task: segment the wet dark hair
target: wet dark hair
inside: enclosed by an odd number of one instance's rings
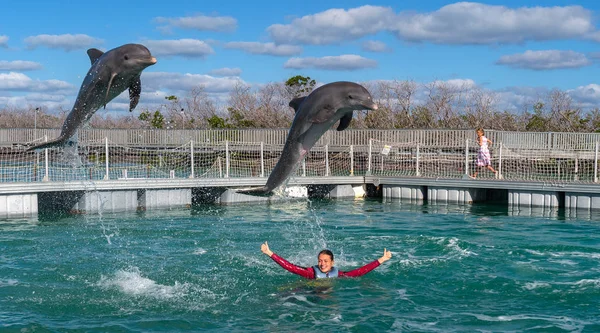
[[[327,250],[329,249],[325,249],[321,251],[320,251],[318,255],[318,258],[321,254],[325,254],[329,256],[330,256],[330,257],[332,261],[334,260],[334,256],[332,252],[333,251]]]

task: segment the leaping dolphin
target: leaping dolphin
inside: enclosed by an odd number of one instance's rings
[[[240,193],[254,195],[272,195],[272,191],[279,186],[295,171],[298,164],[313,146],[328,129],[339,120],[337,131],[342,131],[348,127],[352,119],[354,110],[377,110],[378,106],[373,100],[367,89],[360,85],[352,82],[341,81],[326,84],[316,89],[307,96],[292,99],[289,104],[296,112],[280,158],[270,175],[265,186],[260,188],[238,191]]]
[[[63,124],[60,136],[52,141],[28,148],[27,151],[66,145],[70,139],[76,135],[78,129],[87,122],[98,109],[103,106],[122,93],[125,89],[129,89],[130,104],[129,111],[131,112],[138,104],[141,92],[141,85],[140,76],[142,71],[149,66],[154,65],[157,61],[146,47],[140,44],[125,44],[104,53],[98,49],[92,48],[87,51],[92,65],[83,81],[73,107]]]

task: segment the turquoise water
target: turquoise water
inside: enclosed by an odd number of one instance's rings
[[[0,332],[161,332],[208,331],[231,332],[261,331],[280,332],[321,330],[342,332],[600,332],[600,223],[592,217],[572,220],[554,212],[531,216],[515,216],[502,206],[478,206],[414,205],[376,200],[350,201],[300,201],[264,205],[206,206],[189,209],[94,216],[77,216],[37,221],[0,221]],[[362,278],[327,281],[309,281],[286,272],[260,251],[260,243],[268,240],[272,250],[300,266],[316,264],[316,253],[326,246],[334,251],[337,266],[345,271],[380,257],[385,247],[393,252],[393,258]]]

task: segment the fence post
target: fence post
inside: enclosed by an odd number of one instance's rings
[[[419,177],[420,175],[420,145],[421,144],[417,143],[416,148],[416,176]]]
[[[49,163],[48,148],[46,148],[45,150],[44,148],[45,156],[45,174],[42,181],[44,182],[48,182],[49,180]],[[47,135],[44,136],[44,141],[47,142]]]
[[[194,141],[192,140],[191,139],[190,144],[191,168],[191,172],[189,178],[194,178]]]
[[[372,138],[370,138],[369,141],[368,162],[366,175],[368,176],[371,176],[371,172],[372,156]]]
[[[261,177],[264,177],[264,143],[265,142],[261,141],[260,155],[261,171]]]
[[[108,143],[108,139],[109,138],[105,137],[105,175],[104,180],[109,180],[109,152]]]
[[[307,157],[303,158],[302,163],[302,171],[303,169],[302,176],[305,177],[306,177],[306,158]]]
[[[228,140],[225,141],[226,157],[226,165],[225,174],[225,178],[228,178],[229,176],[230,163],[229,148]]]
[[[468,157],[469,153],[468,139],[466,139],[465,144],[465,176],[469,176],[469,161]]]
[[[223,178],[222,167],[222,160],[221,156],[218,156],[217,159],[219,171],[219,178]]]
[[[350,145],[350,176],[354,176],[354,160],[353,145]]]
[[[503,179],[502,172],[502,159],[503,145],[501,141],[499,144],[499,158],[498,173],[498,177],[499,179]]]
[[[578,175],[579,169],[578,163],[579,165],[579,159],[577,155],[575,158],[574,176],[574,181],[578,181],[579,179]]]
[[[326,177],[330,175],[329,165],[328,150],[328,146],[326,143],[325,148],[325,175]]]
[[[596,141],[595,149],[594,168],[594,182],[597,183],[598,181],[598,161],[599,147],[599,143],[600,142]]]

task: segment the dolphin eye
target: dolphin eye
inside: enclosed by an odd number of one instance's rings
[[[130,59],[129,58],[128,55],[125,55],[124,58],[126,60]]]
[[[353,96],[351,95],[348,96],[349,99],[353,99]]]

